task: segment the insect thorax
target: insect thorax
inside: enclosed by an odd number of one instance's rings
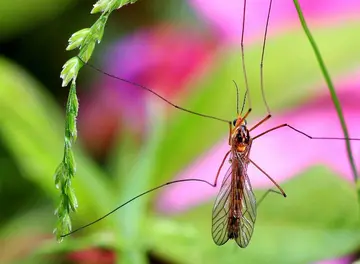
[[[246,153],[248,150],[251,144],[251,139],[249,131],[245,125],[239,125],[235,130],[232,137],[232,144],[236,151],[240,153]]]

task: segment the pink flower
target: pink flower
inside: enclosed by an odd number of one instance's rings
[[[189,2],[203,15],[204,15],[217,30],[219,34],[228,40],[238,42],[240,38],[243,7],[243,1],[233,0],[227,1],[225,5],[223,0],[214,0],[210,1],[204,0],[193,0]],[[348,0],[344,1],[340,0],[299,0],[300,4],[306,19],[310,22],[321,22],[322,20],[327,23],[332,23],[337,20],[352,17],[358,17],[358,13],[360,9],[360,2],[356,0]],[[248,0],[246,14],[246,26],[245,35],[258,36],[263,34],[268,8],[269,0],[258,0],[252,1]],[[281,28],[299,26],[298,17],[294,6],[293,1],[273,1],[270,23],[270,32],[274,27],[277,31]],[[249,39],[247,36],[247,43]]]

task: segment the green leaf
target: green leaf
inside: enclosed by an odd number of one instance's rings
[[[110,0],[100,0],[96,2],[93,6],[93,8],[90,13],[93,14],[100,12],[102,12],[109,9],[111,5],[112,1]]]
[[[105,27],[108,17],[108,15],[103,15],[105,16],[101,16],[96,23],[92,26],[93,32],[93,38],[99,43],[100,43],[104,33]]]
[[[72,35],[69,39],[69,43],[66,49],[67,50],[72,50],[76,48],[81,47],[84,40],[88,35],[90,31],[90,28],[84,28],[72,34]]]
[[[90,59],[95,47],[96,42],[94,41],[96,40],[92,40],[88,42],[83,46],[79,55],[83,62],[88,62],[89,58]]]
[[[128,4],[132,4],[136,2],[138,0],[98,0],[94,5],[93,9],[91,10],[91,14],[97,13],[100,12],[105,12],[103,13],[114,11],[112,10],[118,9]]]
[[[67,147],[71,147],[72,142],[74,142],[77,138],[76,118],[77,118],[79,106],[78,99],[76,93],[76,86],[75,82],[72,82],[69,92],[68,99],[66,106],[66,112],[65,133],[65,148]]]
[[[67,119],[65,123],[66,129],[66,136],[70,138],[73,138],[74,142],[77,138],[76,120],[76,115],[72,114],[68,114]]]
[[[74,155],[70,145],[68,144],[66,144],[65,149],[65,159],[64,161],[65,165],[69,171],[72,177],[76,172],[76,165]]]
[[[78,57],[73,57],[70,59],[63,65],[62,70],[60,76],[63,80],[62,85],[63,87],[67,86],[70,81],[74,79],[74,81],[77,77],[78,72],[82,65],[81,62]]]
[[[77,198],[76,197],[74,191],[71,187],[72,186],[67,185],[66,188],[66,194],[68,195],[69,201],[71,208],[72,211],[76,211],[76,210],[78,206]]]
[[[116,0],[116,3],[114,5],[114,9],[118,9],[128,4],[132,4],[138,1],[139,0]]]
[[[63,179],[66,169],[65,171],[64,163],[60,163],[58,167],[55,172],[54,177],[54,179],[55,185],[57,189],[62,188],[62,182],[61,180]]]
[[[90,13],[93,14],[100,12],[103,12],[108,6],[110,1],[108,0],[101,0],[97,1],[94,5],[93,9],[91,9]]]
[[[254,233],[249,245],[246,249],[239,248],[234,241],[229,241],[224,246],[218,247],[213,243],[211,235],[211,213],[212,203],[207,205],[195,208],[189,212],[180,215],[172,220],[165,221],[157,218],[152,219],[146,226],[146,236],[149,247],[163,257],[169,258],[181,263],[234,263],[240,259],[244,263],[308,263],[324,259],[339,257],[352,252],[357,249],[360,239],[359,210],[354,186],[334,175],[324,168],[317,167],[312,169],[300,176],[282,185],[288,194],[287,198],[274,194],[267,197],[258,209],[258,214]],[[262,194],[257,192],[257,198]]]

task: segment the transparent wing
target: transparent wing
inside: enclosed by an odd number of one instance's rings
[[[229,215],[231,194],[231,184],[232,178],[237,181],[239,181],[239,184],[235,184],[240,188],[233,188],[235,193],[234,197],[240,197],[241,203],[241,213],[239,219],[239,226],[237,235],[234,238],[238,245],[243,248],[247,246],[251,238],[254,229],[254,225],[256,218],[256,199],[251,186],[247,173],[247,164],[245,164],[238,155],[234,155],[237,159],[237,167],[235,171],[236,175],[232,176],[232,165],[228,170],[224,178],[218,195],[215,202],[212,214],[212,236],[216,245],[223,245],[229,240],[228,227],[229,223],[228,219]]]
[[[256,216],[256,199],[251,186],[250,181],[247,174],[247,171],[244,165],[239,167],[238,173],[242,174],[240,178],[244,180],[243,181],[242,190],[235,190],[241,192],[240,196],[242,205],[241,215],[239,223],[239,234],[235,239],[237,243],[240,247],[245,248],[248,244],[250,240],[253,233]]]
[[[212,213],[212,233],[213,241],[218,245],[222,245],[226,243],[229,239],[228,234],[228,217],[230,202],[231,178],[232,170],[230,166],[224,178],[218,195],[215,201]]]

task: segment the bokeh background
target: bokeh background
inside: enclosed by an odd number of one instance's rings
[[[240,249],[231,241],[219,248],[211,239],[211,209],[217,191],[201,183],[183,183],[143,197],[105,220],[57,244],[52,233],[56,220],[53,212],[58,202],[59,193],[53,182],[53,174],[63,155],[64,112],[68,89],[61,87],[60,72],[65,61],[77,53],[66,52],[67,40],[74,31],[91,26],[98,16],[89,14],[94,1],[52,0],[30,0],[26,1],[2,0],[0,4],[0,220],[0,263],[316,263],[351,263],[356,259],[360,243],[359,212],[354,182],[343,141],[313,141],[286,129],[277,131],[255,140],[251,158],[282,185],[289,198],[269,194],[259,208],[254,235],[247,249]],[[139,193],[175,178],[199,178],[212,181],[227,149],[226,140],[228,129],[226,124],[180,112],[148,93],[110,78],[88,67],[83,67],[77,83],[80,106],[78,121],[79,136],[76,145],[77,176],[72,181],[80,204],[78,213],[73,215],[73,228],[79,227],[100,216]],[[175,103],[191,110],[231,120],[236,117],[236,95],[232,80],[239,84],[241,99],[245,91],[240,58],[240,42],[242,1],[198,0],[176,1],[142,0],[114,12],[108,22],[102,43],[96,47],[91,63],[105,71],[147,86]],[[343,136],[338,120],[312,50],[300,26],[292,1],[275,0],[271,16],[264,68],[265,94],[274,118],[254,131],[254,135],[280,123],[288,123],[314,136]],[[300,0],[301,5],[334,81],[351,136],[360,138],[360,107],[360,2],[353,0],[312,1]],[[245,49],[253,112],[248,121],[250,126],[267,114],[261,97],[259,73],[260,54],[268,0],[253,0],[248,4]],[[250,166],[249,175],[259,198],[271,185],[267,178]],[[353,141],[352,146],[356,163],[360,169],[360,143]]]

